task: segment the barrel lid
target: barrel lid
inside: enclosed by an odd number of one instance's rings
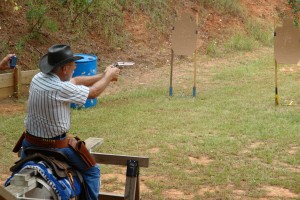
[[[92,54],[75,54],[75,56],[79,56],[83,57],[82,59],[78,60],[75,61],[75,63],[90,62],[97,60],[97,56]]]

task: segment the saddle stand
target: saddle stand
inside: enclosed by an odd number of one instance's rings
[[[127,166],[126,175],[126,181],[124,194],[107,193],[101,192],[99,193],[98,198],[100,200],[140,200],[139,169],[141,167],[149,167],[149,158],[145,157],[123,155],[107,154],[93,152],[92,149],[102,144],[104,139],[100,138],[94,138],[90,137],[85,142],[87,147],[90,152],[94,157],[97,163],[102,164],[116,165]],[[35,169],[26,169],[14,175],[13,179],[11,180],[11,184],[7,187],[0,186],[0,200],[28,200],[49,199],[57,200],[57,198],[53,191],[50,187],[43,179],[36,177],[37,173]]]

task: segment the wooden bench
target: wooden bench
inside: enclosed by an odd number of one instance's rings
[[[140,200],[139,170],[140,167],[149,167],[149,158],[145,157],[135,156],[122,155],[108,154],[93,152],[93,148],[102,144],[104,139],[100,138],[94,138],[92,137],[85,140],[86,146],[90,152],[94,157],[97,163],[102,164],[116,165],[127,166],[126,174],[126,178],[125,189],[124,194],[119,194],[99,192],[98,200]],[[35,170],[29,170],[15,175],[14,179],[11,183],[11,185],[5,188],[1,186],[0,189],[0,200],[11,200],[30,199],[22,197],[25,193],[31,190],[36,187],[38,183],[35,179],[34,175],[36,174]]]

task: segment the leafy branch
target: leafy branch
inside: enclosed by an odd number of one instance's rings
[[[299,14],[298,14],[300,10],[300,0],[288,0],[288,3],[292,10],[292,14],[294,18],[294,22],[296,26],[297,25],[298,27],[299,19]]]

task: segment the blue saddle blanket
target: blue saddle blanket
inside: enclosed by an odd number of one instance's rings
[[[14,176],[16,174],[24,169],[33,169],[37,170],[37,172],[48,184],[54,191],[57,195],[60,200],[69,200],[69,199],[79,195],[81,192],[81,185],[79,180],[77,176],[73,177],[74,186],[74,190],[73,188],[70,181],[68,177],[64,178],[56,178],[53,174],[51,169],[47,167],[47,166],[43,161],[37,162],[30,161],[28,162],[27,162],[21,167],[19,171],[15,172],[12,173],[12,174],[7,180],[4,185],[5,187],[9,185],[11,180]]]

